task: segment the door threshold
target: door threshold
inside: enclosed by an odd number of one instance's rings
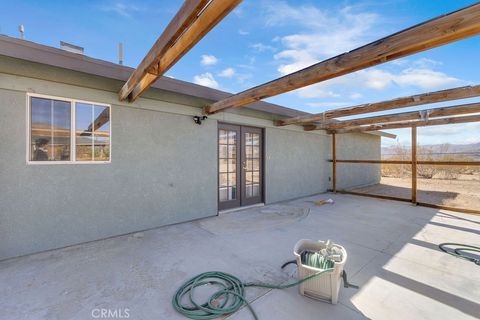
[[[235,208],[218,211],[218,214],[226,214],[241,211],[258,207],[262,207],[266,205],[263,203],[259,203],[255,204],[246,206],[243,206]]]

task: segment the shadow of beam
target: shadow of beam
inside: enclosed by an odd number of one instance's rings
[[[409,240],[409,243],[419,246],[429,249],[437,251],[441,251],[440,250],[437,244],[432,243],[420,240],[414,239],[413,238]]]
[[[453,219],[466,221],[477,224],[480,224],[480,221],[477,221],[461,217],[460,217],[450,214],[443,212],[439,212],[438,215],[440,217]]]
[[[453,225],[449,224],[440,223],[438,222],[430,221],[428,224],[442,227],[459,230],[460,231],[472,233],[479,235],[480,235],[480,231],[478,230]]]
[[[423,283],[417,281],[387,270],[384,270],[377,276],[385,280],[396,284],[405,288],[416,292],[422,295],[449,306],[458,310],[475,318],[479,316],[480,304],[471,301]]]

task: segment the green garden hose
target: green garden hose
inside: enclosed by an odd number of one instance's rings
[[[480,253],[480,247],[469,245],[458,243],[441,243],[440,245],[439,243],[439,248],[444,252],[456,257],[459,258],[472,262],[478,265],[480,265],[480,259],[465,254],[465,252],[476,252]],[[457,248],[450,248],[450,250],[449,250],[445,247],[449,246],[451,247],[453,246]]]
[[[227,315],[237,311],[245,304],[249,309],[255,319],[258,320],[256,313],[246,299],[245,292],[245,287],[258,287],[274,289],[286,289],[298,285],[303,282],[325,273],[333,271],[333,267],[318,272],[292,283],[284,285],[276,285],[264,283],[253,283],[255,282],[244,283],[236,277],[230,274],[218,271],[205,272],[198,275],[185,282],[177,291],[173,298],[172,302],[173,306],[178,312],[191,319],[200,320],[204,320],[213,319]],[[203,303],[196,303],[194,295],[195,289],[204,285],[213,285],[219,287],[219,290],[214,293]],[[187,296],[190,303],[188,306],[182,303],[182,299]]]

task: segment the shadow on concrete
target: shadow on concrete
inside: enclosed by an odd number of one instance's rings
[[[459,230],[460,231],[468,232],[480,235],[480,230],[463,227],[454,225],[441,223],[432,221],[428,223],[436,226],[442,227]]]
[[[473,317],[478,317],[480,308],[480,304],[471,301],[458,296],[423,283],[403,276],[397,273],[391,272],[385,269],[379,277],[385,280],[427,297],[456,309]]]
[[[440,217],[446,218],[459,220],[466,221],[476,224],[480,224],[480,221],[477,221],[461,217],[451,214],[444,212],[439,212],[437,215]]]

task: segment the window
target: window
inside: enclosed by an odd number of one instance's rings
[[[28,159],[30,163],[98,163],[110,161],[110,106],[99,104],[60,98],[55,98],[33,95],[29,95],[29,154]]]

